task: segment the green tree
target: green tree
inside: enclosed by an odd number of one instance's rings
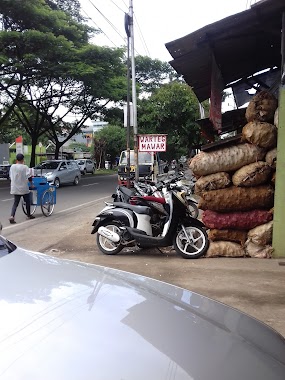
[[[157,59],[152,59],[146,56],[137,56],[135,60],[136,66],[136,83],[138,84],[140,93],[153,93],[156,89],[160,88],[164,84],[170,82],[174,80],[178,80],[180,77],[173,69],[168,62],[161,61]]]
[[[183,80],[173,69],[168,62],[161,61],[157,59],[152,59],[146,56],[137,56],[135,60],[136,84],[137,93],[140,98],[144,98],[147,97],[166,83],[168,83],[174,80],[181,81]],[[106,120],[111,124],[123,126],[124,118],[123,106],[126,102],[127,94],[126,90],[122,98],[122,102],[118,103],[111,107],[106,108],[103,113],[105,122]],[[126,64],[127,67],[127,61]]]
[[[188,155],[192,147],[202,143],[199,126],[195,121],[199,118],[199,103],[192,89],[185,83],[174,81],[162,86],[153,93],[149,98],[143,99],[138,102],[138,119],[139,133],[163,133],[167,134],[167,152],[165,156],[168,159],[178,158],[182,155]]]
[[[32,143],[32,166],[34,161],[35,146],[40,135],[48,132],[53,139],[58,151],[61,145],[80,130],[86,119],[95,115],[107,104],[112,100],[117,101],[125,90],[125,68],[122,62],[123,51],[119,49],[102,48],[88,44],[88,38],[92,30],[76,20],[77,5],[75,1],[70,2],[75,6],[67,12],[60,10],[69,4],[67,0],[49,2],[42,0],[6,0],[0,3],[0,8],[4,29],[0,34],[0,66],[2,70],[0,76],[1,99],[4,99],[2,111],[2,121],[7,117],[7,112],[14,112],[31,137]],[[25,111],[33,108],[37,116],[36,123],[31,130]],[[76,122],[68,123],[69,129],[66,128],[66,122],[60,114],[60,107],[64,108],[62,114],[66,117],[72,114]],[[63,126],[69,133],[61,143],[58,138],[58,134]],[[6,115],[3,110],[7,110]]]
[[[0,140],[0,144],[3,143],[9,143],[9,144],[13,143],[18,136],[22,136],[23,138],[23,143],[26,145],[31,145],[31,139],[29,135],[23,127],[19,122],[15,114],[11,113],[3,122],[1,127]]]
[[[46,2],[52,10],[53,9],[58,10],[58,9],[63,11],[68,14],[74,19],[78,21],[82,21],[82,17],[80,11],[81,6],[80,5],[80,1],[78,0],[46,0]]]
[[[96,159],[97,166],[102,168],[104,160],[108,157],[112,164],[114,162],[116,157],[120,155],[120,152],[126,148],[126,132],[125,128],[117,126],[112,125],[108,125],[99,131],[95,133],[94,140],[94,155]]]
[[[87,146],[83,143],[73,142],[69,144],[69,148],[74,149],[77,151],[84,152],[91,152],[91,147]]]

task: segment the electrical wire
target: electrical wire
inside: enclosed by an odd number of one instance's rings
[[[93,22],[93,23],[100,32],[102,32],[102,35],[103,33],[105,37],[116,47],[118,47],[107,35],[96,23],[87,13],[83,8],[81,8],[82,12],[86,15],[89,20]]]
[[[139,36],[145,51],[147,56],[150,56],[150,53],[146,44],[146,42],[143,35],[140,27],[135,14],[134,12],[134,18],[135,22],[136,22],[134,26],[136,25],[139,33]],[[114,0],[110,0],[118,9],[124,13],[128,13],[127,12],[123,10],[120,6],[115,3]],[[123,3],[126,8],[128,9],[128,7],[124,0],[122,0]],[[140,54],[135,50],[138,55]]]
[[[140,37],[146,53],[147,53],[146,55],[150,57],[150,53],[146,43],[144,37],[142,33],[138,22],[135,14],[134,13],[134,18],[136,22],[137,27],[139,32]]]
[[[88,0],[90,3],[111,27],[123,40],[125,45],[126,43],[127,45],[127,37],[123,37],[119,30],[116,27],[101,11],[94,3],[92,0]],[[81,7],[82,10],[87,17],[106,38],[116,47],[118,47],[111,39],[94,20],[90,17],[85,10]],[[134,18],[136,22],[134,26],[136,26],[139,32],[139,36],[143,46],[146,53],[146,55],[150,56],[150,54],[138,23],[136,16],[134,14]],[[122,9],[118,4],[116,4],[114,0],[110,0],[113,5],[115,6],[125,15],[127,12]],[[124,0],[122,0],[122,1],[124,5],[128,10],[128,8]],[[140,55],[136,48],[134,49],[137,55]]]
[[[125,11],[121,8],[112,0],[110,0],[118,9],[124,13],[126,13],[126,11]]]
[[[109,24],[119,36],[123,39],[124,43],[126,43],[126,38],[123,37],[113,23],[98,9],[95,5],[92,0],[89,0],[89,1],[91,4],[100,14]]]

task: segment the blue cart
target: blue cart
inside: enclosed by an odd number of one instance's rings
[[[29,184],[31,198],[30,205],[31,203],[30,212],[32,216],[35,213],[37,206],[41,206],[42,214],[47,217],[51,215],[54,209],[54,205],[56,204],[56,187],[48,183],[46,177],[40,176],[38,177],[33,177],[33,180]],[[23,200],[22,205],[23,211],[27,216],[26,204]]]

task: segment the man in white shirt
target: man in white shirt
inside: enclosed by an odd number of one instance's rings
[[[30,192],[28,184],[28,180],[31,176],[31,172],[29,167],[24,164],[24,155],[20,153],[16,157],[16,164],[13,164],[10,169],[11,190],[10,192],[14,197],[14,203],[12,207],[11,216],[9,219],[10,223],[12,224],[16,223],[15,218],[15,214],[20,201],[22,196],[26,204],[27,215],[28,219],[34,219],[35,217],[30,214]]]

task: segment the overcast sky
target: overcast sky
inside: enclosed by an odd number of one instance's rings
[[[134,44],[136,54],[145,55],[165,61],[170,61],[172,58],[165,47],[165,43],[175,40],[209,24],[231,15],[248,9],[257,0],[148,0],[133,0],[134,22]],[[93,27],[101,29],[103,33],[99,36],[96,36],[93,42],[99,45],[106,45],[112,47],[126,46],[126,35],[124,27],[124,13],[129,11],[129,0],[80,0],[82,7],[82,15],[89,18],[89,22]]]

